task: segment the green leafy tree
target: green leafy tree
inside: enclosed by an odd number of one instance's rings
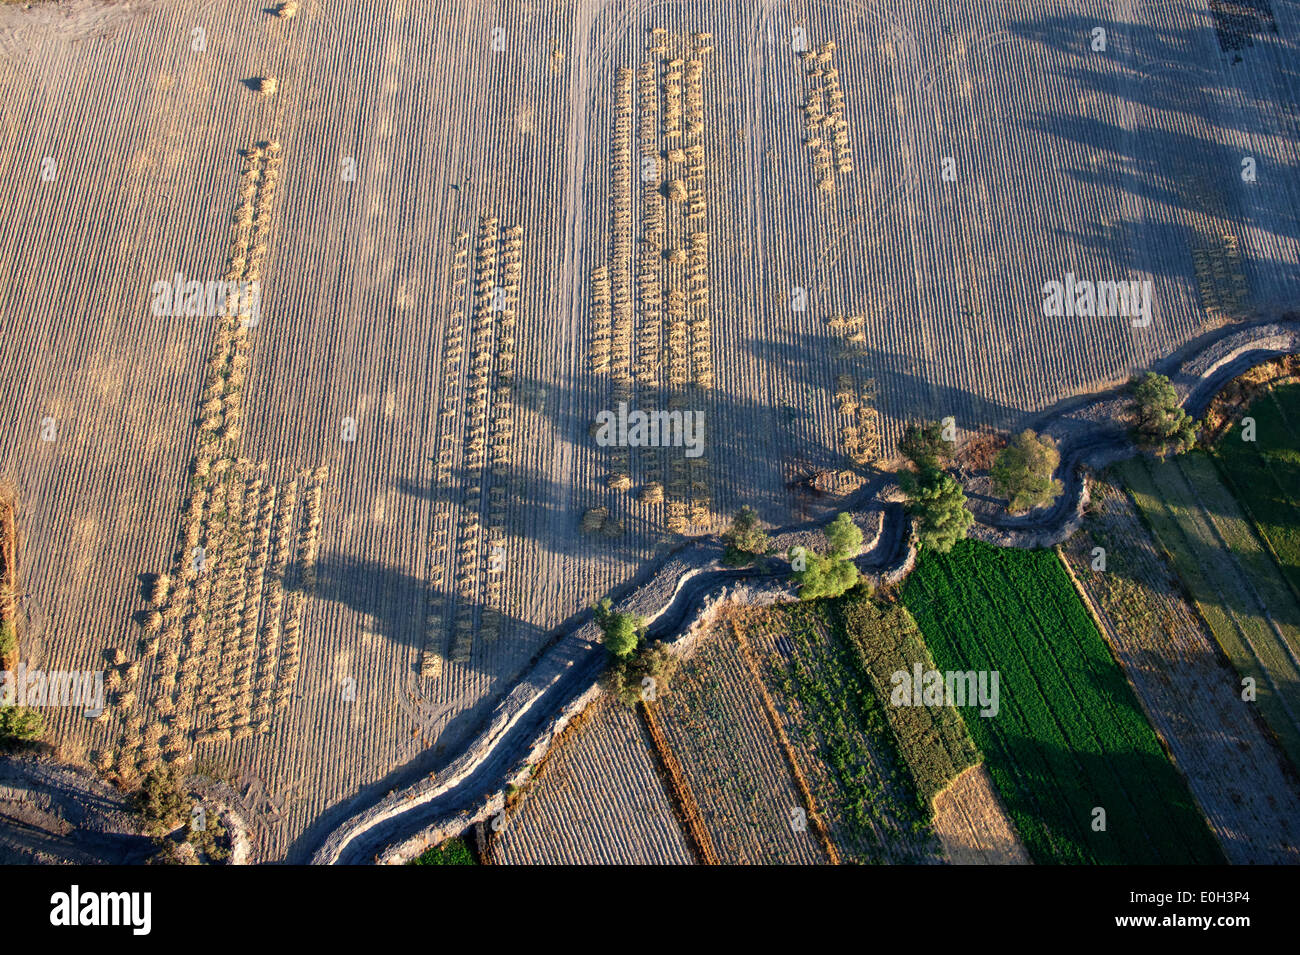
[[[38,711],[21,707],[0,704],[0,744],[33,742],[40,739],[44,732],[44,718]]]
[[[862,545],[863,537],[861,529],[853,522],[847,512],[838,515],[827,527],[825,532],[829,545],[828,556],[838,560],[850,559],[858,555]]]
[[[752,507],[745,505],[734,517],[730,527],[722,536],[726,549],[723,562],[731,566],[741,566],[751,563],[753,559],[766,553],[770,548],[769,537],[759,524],[758,515]]]
[[[1062,491],[1062,483],[1052,477],[1059,464],[1060,458],[1055,442],[1048,438],[1041,437],[1030,430],[1025,430],[1015,437],[997,456],[991,468],[992,481],[998,492],[1008,497],[1012,511],[1025,511],[1045,504],[1056,498]]]
[[[1140,447],[1161,457],[1183,453],[1195,446],[1199,424],[1180,407],[1177,394],[1170,380],[1165,376],[1149,372],[1131,380],[1132,406],[1135,422],[1133,438]]]
[[[950,458],[950,446],[942,437],[942,428],[939,422],[932,422],[925,424],[911,424],[906,427],[899,444],[900,453],[914,464],[918,470],[922,472],[940,469]]]
[[[614,614],[605,631],[605,644],[614,656],[622,658],[627,656],[635,650],[638,642],[637,630],[634,618],[624,614]]]
[[[635,651],[639,640],[640,632],[644,627],[644,620],[634,615],[613,611],[609,598],[605,598],[592,608],[597,621],[604,633],[604,643],[611,654],[617,658],[625,658]]]
[[[858,568],[852,561],[814,553],[808,555],[805,569],[792,575],[799,588],[800,600],[810,600],[826,597],[838,597],[856,584],[859,578]]]
[[[948,552],[956,542],[966,537],[974,518],[967,506],[967,499],[959,483],[951,476],[940,471],[929,471],[918,476],[905,474],[901,481],[903,489],[908,498],[907,511],[918,519],[917,533],[921,545],[942,552]]]

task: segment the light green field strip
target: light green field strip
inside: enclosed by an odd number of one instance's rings
[[[1258,600],[1231,554],[1225,551],[1210,521],[1205,517],[1177,463],[1151,466],[1142,460],[1132,460],[1121,466],[1122,474],[1138,506],[1185,584],[1223,651],[1241,675],[1255,678],[1260,710],[1293,762],[1300,766],[1300,675],[1278,631],[1260,610]]]
[[[1273,389],[1253,402],[1248,409],[1248,416],[1255,420],[1257,431],[1254,442],[1243,441],[1241,428],[1234,424],[1214,448],[1214,460],[1222,477],[1244,512],[1251,518],[1261,539],[1268,547],[1295,594],[1300,595],[1300,501],[1297,497],[1300,479],[1300,439],[1293,422],[1300,412],[1300,383]]]
[[[1251,532],[1237,510],[1238,524],[1225,534],[1216,528],[1229,523],[1231,519],[1217,518],[1205,511],[1178,464],[1167,463],[1148,467],[1156,492],[1183,533],[1189,549],[1186,555],[1174,554],[1176,565],[1180,555],[1199,564],[1208,589],[1194,592],[1199,601],[1204,593],[1219,601],[1278,689],[1300,684],[1300,674],[1282,632],[1265,610],[1251,576],[1237,559],[1236,548],[1243,547]],[[1287,693],[1286,702],[1293,715],[1300,712],[1292,695]],[[1254,570],[1267,572],[1267,567]]]
[[[1254,532],[1251,521],[1222,480],[1208,457],[1198,453],[1180,457],[1178,463],[1203,511],[1209,518],[1244,574],[1245,587],[1256,595],[1259,607],[1285,645],[1294,666],[1300,669],[1300,606],[1274,560]]]

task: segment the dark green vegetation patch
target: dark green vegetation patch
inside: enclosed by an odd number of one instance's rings
[[[1223,855],[1182,779],[1166,756],[1127,683],[1053,552],[1003,549],[964,540],[948,554],[926,553],[903,589],[904,602],[914,615],[939,669],[999,672],[999,710],[995,717],[983,718],[968,710],[965,720],[1027,849],[1038,863],[1223,863]],[[1095,808],[1105,809],[1105,831],[1094,830]]]
[[[470,849],[462,839],[453,837],[436,846],[429,849],[408,864],[414,865],[477,865],[476,861]]]

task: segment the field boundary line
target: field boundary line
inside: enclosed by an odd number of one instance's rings
[[[697,802],[665,736],[652,703],[644,700],[637,708],[650,736],[657,767],[663,775],[670,800],[700,865],[720,865]]]
[[[0,491],[0,621],[9,627],[14,643],[11,653],[0,658],[0,669],[11,671],[16,669],[21,649],[18,639],[17,614],[18,603],[16,593],[18,576],[16,564],[17,556],[17,523],[14,511],[14,502],[7,488]]]

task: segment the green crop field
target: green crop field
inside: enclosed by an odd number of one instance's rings
[[[414,865],[477,865],[473,853],[461,838],[451,838],[437,846],[430,848],[408,864]]]
[[[968,709],[965,720],[1024,843],[1037,863],[1223,863],[1223,855],[1182,779],[1165,754],[1131,690],[1053,552],[1003,549],[968,540],[946,555],[926,553],[904,587],[903,600],[916,619],[939,669],[999,672],[999,708],[996,716],[982,717]],[[1105,809],[1105,831],[1094,830],[1095,808]]]
[[[1272,389],[1255,400],[1244,414],[1255,422],[1254,441],[1243,440],[1243,430],[1236,424],[1225,434],[1214,449],[1214,458],[1219,470],[1255,526],[1261,538],[1271,551],[1295,592],[1300,593],[1300,430],[1300,384],[1289,384]]]
[[[924,671],[934,668],[920,632],[910,613],[900,604],[882,604],[863,594],[851,593],[835,603],[838,620],[880,699],[902,756],[913,776],[918,791],[927,804],[965,769],[980,762],[980,756],[959,712],[953,708],[891,706],[891,675],[899,671],[911,673],[915,664],[920,663]]]
[[[1300,645],[1300,607],[1271,557],[1266,553],[1246,517],[1205,456],[1192,454],[1161,463],[1138,459],[1124,463],[1120,472],[1143,516],[1190,593],[1224,653],[1243,677],[1252,678],[1260,712],[1295,765],[1300,765],[1300,671],[1296,652]]]

